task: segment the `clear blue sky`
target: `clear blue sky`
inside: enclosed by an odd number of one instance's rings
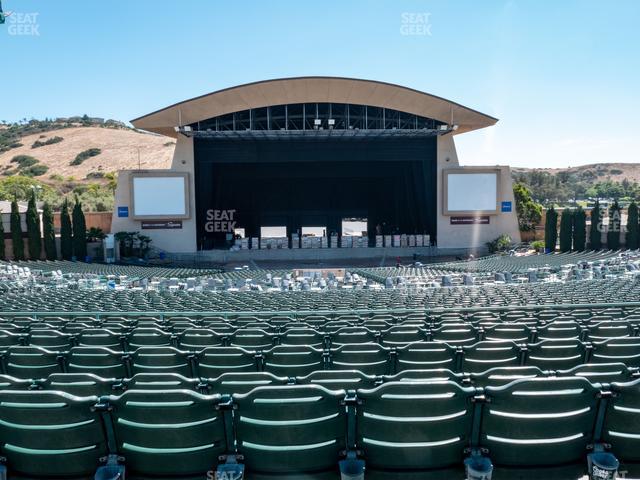
[[[596,162],[640,162],[640,1],[536,0],[505,1],[349,0],[252,0],[109,0],[2,0],[4,11],[34,13],[38,35],[10,35],[11,17],[0,28],[0,93],[0,120],[13,120],[82,114],[128,120],[170,104],[225,87],[268,78],[308,75],[329,75],[368,78],[401,84],[448,98],[501,119],[496,127],[457,136],[458,151],[462,164],[509,164],[515,166],[563,167]],[[417,23],[422,13],[428,13],[427,35],[402,35],[403,21],[409,13]]]

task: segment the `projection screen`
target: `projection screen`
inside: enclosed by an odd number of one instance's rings
[[[173,173],[160,175],[133,175],[131,181],[133,216],[138,219],[173,219],[188,218],[189,214],[188,207],[188,183],[186,174]]]
[[[463,213],[471,213],[475,214],[482,213],[497,213],[497,207],[499,179],[499,171],[491,170],[493,171],[468,171],[470,172],[457,171],[445,172],[445,214],[453,215]]]

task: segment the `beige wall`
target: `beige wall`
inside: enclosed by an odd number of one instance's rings
[[[133,232],[138,231],[150,237],[153,241],[152,246],[170,252],[183,253],[196,251],[195,191],[194,176],[194,166],[193,139],[179,135],[170,171],[189,173],[190,206],[189,204],[190,218],[182,220],[183,228],[174,230],[141,230],[141,221],[132,219],[132,212],[130,185],[130,177],[132,173],[142,173],[167,172],[167,170],[131,170],[119,171],[118,182],[115,195],[115,208],[112,221],[111,232],[115,233],[123,231]],[[130,216],[126,218],[118,218],[117,213],[118,206],[128,206]]]
[[[486,243],[505,233],[512,237],[514,242],[520,242],[520,234],[516,215],[510,167],[506,166],[494,166],[486,168],[493,170],[497,168],[501,169],[500,180],[500,197],[497,202],[512,201],[512,213],[500,213],[490,216],[490,223],[486,225],[451,225],[449,216],[443,215],[444,203],[442,180],[443,176],[443,170],[450,168],[460,167],[452,134],[438,137],[438,164],[437,168],[438,182],[438,201],[437,210],[438,214],[437,231],[438,247],[444,249],[466,249],[483,248]]]

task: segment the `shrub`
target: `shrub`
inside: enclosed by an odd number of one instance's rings
[[[573,245],[573,249],[577,251],[584,251],[586,248],[586,214],[584,210],[579,206],[574,213]]]
[[[77,260],[84,261],[87,255],[86,234],[86,223],[80,200],[76,196],[76,201],[72,213],[73,235],[73,253]]]
[[[640,228],[639,221],[639,213],[637,204],[633,202],[628,206],[627,229],[626,238],[625,242],[628,249],[638,249],[640,246],[640,237],[639,233]]]
[[[45,165],[41,164],[37,164],[30,167],[21,171],[22,174],[29,177],[35,177],[44,175],[49,169],[49,167]]]
[[[64,177],[62,175],[58,174],[54,174],[50,175],[49,179],[55,181],[64,181]]]
[[[64,260],[71,260],[73,253],[73,241],[71,220],[69,214],[69,208],[68,199],[65,198],[61,211],[61,255]]]
[[[80,152],[70,164],[72,166],[77,166],[82,164],[87,159],[98,155],[102,153],[101,149],[97,148],[90,148],[90,149]]]
[[[510,236],[506,234],[502,234],[491,242],[487,242],[487,247],[490,253],[496,253],[505,251],[510,248],[512,240]]]
[[[11,204],[11,214],[10,218],[11,232],[13,251],[13,256],[16,261],[24,260],[24,246],[22,234],[21,218],[17,201],[14,199]]]
[[[54,221],[53,212],[48,202],[46,202],[43,207],[43,217],[42,217],[44,236],[44,243],[45,255],[47,260],[57,260],[57,249],[55,240]]]
[[[572,248],[573,226],[573,212],[569,209],[564,209],[561,215],[560,230],[560,252],[570,252]]]
[[[54,137],[48,139],[44,141],[37,140],[32,144],[31,148],[33,149],[62,142],[63,141],[63,137],[58,136],[54,136]],[[41,138],[43,137],[42,135]]]
[[[620,236],[621,224],[620,209],[617,199],[610,208],[609,213],[609,222],[607,236],[607,247],[612,250],[616,250],[620,248]]]
[[[3,222],[2,219],[2,210],[0,210],[0,260],[5,260],[5,244],[4,235],[5,235]]]
[[[513,188],[516,206],[516,209],[520,231],[533,231],[540,221],[542,216],[542,205],[539,204],[533,201],[530,190],[522,183],[516,183]]]
[[[553,207],[547,210],[546,216],[545,227],[545,249],[550,252],[554,252],[556,248],[557,238],[557,213]]]
[[[40,224],[40,219],[37,211],[35,191],[34,189],[28,204],[28,208],[26,213],[26,217],[28,240],[29,255],[30,259],[38,260],[41,256],[42,246]]]
[[[594,207],[591,212],[590,219],[591,217],[590,244],[590,249],[595,250],[601,249],[601,210],[600,205],[598,200],[596,200]]]
[[[17,155],[12,158],[11,163],[17,163],[19,169],[22,169],[30,167],[38,163],[37,159],[31,156],[27,155]]]
[[[533,249],[537,251],[543,251],[545,247],[545,242],[542,240],[536,240],[530,244]]]

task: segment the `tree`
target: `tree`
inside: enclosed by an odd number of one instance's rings
[[[39,260],[41,256],[42,248],[40,221],[37,209],[35,189],[34,189],[28,203],[28,206],[26,214],[26,219],[28,239],[29,255],[30,259],[35,260]]]
[[[57,260],[57,249],[55,240],[54,221],[53,212],[48,202],[43,205],[43,219],[44,241],[44,245],[45,255],[47,260]]]
[[[11,212],[10,221],[14,260],[18,261],[20,260],[24,260],[24,246],[22,233],[21,218],[17,201],[14,199],[11,204]]]
[[[636,249],[640,248],[640,236],[639,213],[637,204],[633,202],[628,206],[627,229],[625,242],[628,249]]]
[[[601,238],[601,213],[600,204],[597,199],[591,212],[590,219],[591,219],[590,240],[589,245],[591,250],[597,250],[601,249],[602,245]]]
[[[609,209],[609,222],[607,234],[607,247],[611,250],[618,250],[620,247],[620,238],[621,224],[620,207],[616,199]]]
[[[68,199],[65,199],[62,206],[61,213],[61,255],[64,260],[71,260],[73,253],[72,225],[69,213],[69,206]]]
[[[516,183],[513,188],[516,206],[516,209],[520,231],[533,231],[538,224],[539,224],[542,217],[542,205],[539,204],[533,201],[530,190],[524,183]]]
[[[76,201],[72,212],[73,234],[73,253],[76,258],[81,261],[84,261],[87,254],[86,227],[86,223],[81,203],[78,197],[76,197]]]
[[[545,231],[545,249],[549,252],[554,252],[556,247],[557,239],[557,213],[553,207],[548,209],[546,214]]]
[[[0,209],[0,260],[5,260],[5,254],[6,256],[5,247],[5,235],[2,212]]]
[[[574,212],[573,229],[573,249],[577,251],[584,251],[586,248],[586,214],[582,207],[578,206]]]
[[[569,209],[564,209],[561,215],[560,228],[560,252],[570,252],[572,248],[573,226],[573,219],[574,213]]]

